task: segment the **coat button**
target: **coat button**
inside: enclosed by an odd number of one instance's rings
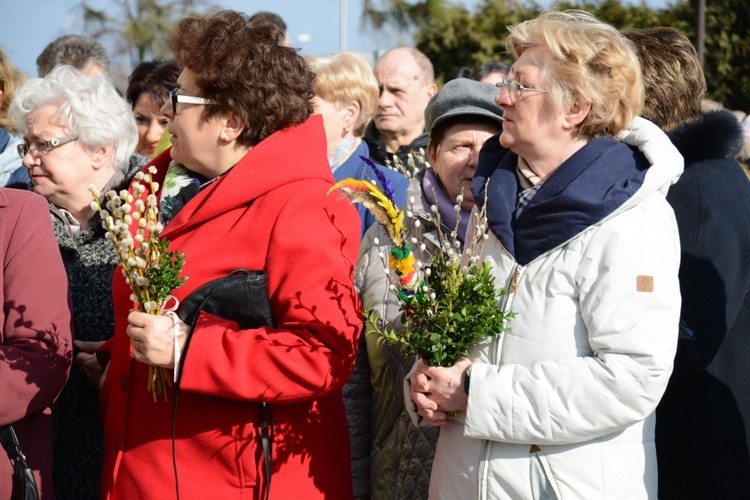
[[[122,391],[125,391],[127,387],[128,379],[126,375],[122,375],[120,381],[120,387]]]

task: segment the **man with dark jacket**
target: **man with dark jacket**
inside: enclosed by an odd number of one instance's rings
[[[399,47],[389,51],[377,61],[373,70],[380,89],[378,106],[373,119],[367,128],[364,137],[369,147],[371,159],[378,164],[393,162],[393,157],[398,156],[405,164],[409,153],[426,147],[428,138],[425,132],[424,111],[430,99],[438,91],[434,81],[434,69],[429,59],[417,49],[408,47]]]

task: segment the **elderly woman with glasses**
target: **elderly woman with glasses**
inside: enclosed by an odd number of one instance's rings
[[[54,232],[67,273],[74,312],[73,319],[77,366],[56,405],[54,415],[54,461],[55,486],[58,498],[93,498],[98,495],[102,456],[102,428],[98,408],[98,381],[102,371],[93,353],[114,332],[114,311],[111,296],[111,277],[117,261],[113,245],[106,240],[99,216],[89,208],[93,198],[87,187],[92,184],[101,190],[122,189],[147,160],[133,154],[137,139],[136,125],[129,107],[106,79],[86,77],[70,66],[60,66],[44,78],[30,80],[18,90],[8,112],[18,130],[23,131],[24,142],[16,148],[30,176],[33,190],[47,199]]]
[[[655,408],[667,385],[676,348],[680,308],[678,273],[680,254],[675,216],[664,195],[682,172],[682,158],[656,125],[636,117],[645,102],[638,58],[631,44],[614,28],[581,11],[549,11],[530,21],[511,27],[506,46],[517,57],[495,101],[504,109],[503,131],[485,143],[472,184],[475,200],[487,210],[489,231],[483,257],[492,267],[497,282],[508,290],[498,307],[518,313],[509,323],[510,331],[483,341],[452,368],[431,368],[419,361],[410,375],[409,409],[425,423],[441,426],[430,486],[430,498],[596,498],[619,499],[657,498],[657,476],[654,440]]]
[[[480,150],[486,141],[502,129],[502,109],[493,101],[498,89],[493,84],[458,78],[447,83],[429,102],[424,113],[428,142],[427,151],[429,166],[419,171],[410,181],[407,194],[414,218],[406,218],[408,232],[426,245],[424,251],[412,248],[416,255],[435,255],[440,251],[437,225],[430,208],[436,207],[444,235],[458,229],[457,238],[462,244],[475,202],[471,194],[470,183],[476,169]],[[432,427],[414,428],[404,410],[403,378],[414,363],[414,359],[405,359],[396,347],[384,342],[369,325],[364,334],[363,357],[359,353],[355,376],[360,370],[360,358],[369,363],[373,376],[351,381],[372,390],[372,410],[366,415],[359,411],[350,419],[353,441],[358,438],[361,452],[364,447],[365,456],[354,468],[355,492],[375,500],[428,498],[429,476],[439,429]],[[400,302],[390,285],[382,255],[390,255],[389,238],[383,227],[378,225],[368,230],[363,241],[355,274],[364,308],[376,312],[383,326],[387,324],[402,330]],[[357,410],[353,402],[347,401],[348,409]]]
[[[170,101],[163,106],[173,146],[151,162],[156,181],[165,186],[160,202],[162,237],[170,242],[170,249],[184,254],[186,283],[172,292],[181,304],[176,312],[192,326],[178,318],[133,311],[129,286],[118,272],[113,280],[116,320],[114,347],[101,394],[106,439],[102,498],[268,498],[351,498],[349,436],[341,389],[351,373],[362,319],[352,277],[361,235],[357,211],[337,193],[327,194],[334,183],[328,158],[322,117],[312,116],[315,76],[295,50],[281,45],[283,34],[266,19],[249,20],[245,14],[223,10],[206,18],[182,19],[168,42],[178,62],[184,67]],[[262,322],[242,322],[237,314],[208,307],[196,310],[197,321],[189,320],[183,306],[238,269],[265,272],[268,291],[230,297],[240,313],[265,298],[271,315]],[[156,402],[146,386],[151,365],[171,371],[180,358],[176,380]]]

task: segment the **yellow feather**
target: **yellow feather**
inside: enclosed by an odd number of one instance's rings
[[[374,184],[370,182],[356,179],[349,178],[341,181],[334,185],[328,192],[339,189],[350,198],[352,202],[362,204],[385,229],[394,245],[400,248],[403,243],[403,212],[396,207],[390,199]]]

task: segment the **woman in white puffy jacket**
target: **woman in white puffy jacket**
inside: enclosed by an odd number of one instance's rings
[[[680,297],[677,275],[680,255],[675,217],[664,196],[682,172],[682,158],[657,126],[636,117],[644,98],[638,59],[631,45],[612,27],[578,11],[550,12],[510,28],[507,45],[517,58],[495,101],[504,109],[504,131],[486,142],[472,185],[475,200],[486,205],[490,231],[483,257],[492,263],[497,282],[509,291],[498,307],[518,312],[509,325],[513,331],[484,340],[452,368],[431,368],[419,361],[408,377],[407,405],[416,422],[442,426],[431,477],[430,498],[462,499],[595,498],[627,500],[656,497],[657,474],[654,441],[654,411],[671,373],[678,333]]]

